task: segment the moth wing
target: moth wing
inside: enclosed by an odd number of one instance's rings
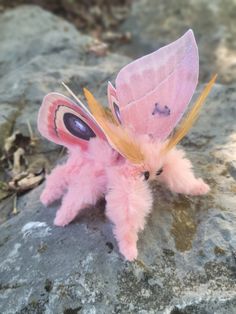
[[[192,30],[189,30],[180,38],[174,42],[164,47],[125,66],[118,74],[116,80],[116,96],[119,108],[122,124],[131,128],[135,133],[144,134],[149,134],[154,137],[164,140],[171,132],[183,115],[193,95],[198,81],[199,63],[198,50]]]
[[[107,93],[109,106],[111,111],[114,118],[117,123],[118,124],[122,124],[121,119],[119,107],[119,103],[117,98],[116,91],[115,87],[113,86],[111,82],[108,82]]]
[[[105,138],[104,134],[96,123],[87,112],[78,105],[70,99],[65,96],[58,93],[50,93],[44,97],[43,102],[40,108],[38,116],[38,130],[44,137],[57,144],[65,146],[68,148],[78,145],[83,149],[86,149],[88,145],[88,142],[91,138],[96,137]]]

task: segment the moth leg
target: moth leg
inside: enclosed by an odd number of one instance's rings
[[[41,202],[46,206],[53,202],[54,201],[61,198],[65,191],[67,184],[67,179],[66,181],[67,175],[67,168],[66,164],[62,165],[59,165],[53,169],[53,170],[50,175],[47,176],[46,183],[45,187],[40,197]]]
[[[74,175],[72,180],[69,183],[67,192],[63,198],[61,206],[57,212],[55,217],[54,224],[58,226],[64,226],[70,223],[79,213],[82,209],[88,206],[94,205],[100,197],[104,194],[106,181],[105,180],[104,172],[94,169],[91,164],[85,164],[81,169],[78,175]]]
[[[107,205],[106,206],[106,215],[114,223],[114,234],[118,242],[120,251],[126,259],[131,261],[137,258],[137,248],[138,232],[144,228],[145,222],[145,218],[151,210],[152,206],[152,197],[151,192],[146,182],[141,178],[135,178],[122,176],[119,172],[114,171],[110,173],[108,185],[108,192],[106,196]]]
[[[168,188],[172,191],[177,193],[181,193],[191,195],[199,195],[206,194],[210,189],[208,185],[200,178],[196,178],[194,175],[191,162],[185,157],[185,153],[181,150],[174,149],[169,152],[163,165],[163,171],[159,179],[166,184]]]

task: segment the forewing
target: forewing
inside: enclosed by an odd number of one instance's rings
[[[90,139],[97,136],[105,139],[104,134],[93,119],[78,105],[68,98],[58,93],[50,93],[45,96],[43,102],[39,111],[38,120],[38,129],[41,134],[48,139],[60,145],[65,146],[69,148],[75,145],[79,145],[82,149],[86,149]]]
[[[191,99],[196,87],[198,80],[199,64],[198,51],[193,32],[189,29],[181,38],[170,44],[125,66],[118,74],[116,81],[116,96],[118,101],[122,124],[132,129],[135,133],[144,134],[149,134],[154,137],[163,140],[167,137],[179,121],[186,109]]]

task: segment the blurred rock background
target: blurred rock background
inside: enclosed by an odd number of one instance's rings
[[[236,87],[236,0],[217,1],[195,0],[144,0],[36,1],[14,1],[0,0],[0,141],[1,145],[0,200],[0,313],[162,313],[171,314],[206,313],[227,314],[236,313],[236,195]],[[66,228],[54,228],[53,219],[58,204],[47,210],[39,203],[39,196],[43,186],[36,187],[44,180],[45,173],[66,154],[62,148],[41,138],[36,129],[37,112],[44,95],[52,90],[65,93],[59,82],[67,81],[80,98],[82,89],[86,85],[106,105],[106,85],[108,80],[113,80],[121,67],[137,57],[150,52],[180,37],[189,28],[193,29],[199,46],[200,56],[200,83],[205,83],[213,73],[218,73],[217,83],[207,101],[197,124],[182,143],[194,165],[198,175],[204,177],[211,187],[211,192],[205,197],[188,197],[171,194],[163,187],[154,184],[155,205],[144,232],[139,237],[139,259],[133,263],[124,262],[120,255],[109,224],[104,215],[104,203],[99,203],[97,207],[85,212],[73,223]]]
[[[24,4],[36,4],[66,19],[75,25],[77,29],[98,39],[109,45],[109,50],[115,51],[130,56],[132,59],[148,53],[176,39],[188,29],[193,28],[199,46],[200,54],[200,63],[201,67],[200,78],[204,81],[209,78],[210,73],[219,73],[218,81],[228,84],[236,81],[236,58],[235,54],[236,48],[236,0],[216,0],[212,1],[202,0],[139,0],[135,1],[129,0],[116,0],[112,1],[106,0],[82,0],[78,1],[74,0],[61,0],[57,1],[35,0],[31,1],[23,0],[0,0],[0,10],[3,11],[7,8],[12,8]]]

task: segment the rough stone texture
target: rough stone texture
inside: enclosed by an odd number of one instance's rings
[[[53,227],[53,219],[58,203],[46,210],[38,201],[42,186],[19,199],[17,205],[20,213],[0,226],[0,312],[5,314],[52,313],[86,313],[193,314],[229,314],[236,313],[236,227],[236,201],[235,197],[236,187],[236,134],[235,115],[236,88],[232,86],[227,87],[216,85],[203,109],[198,123],[182,143],[194,164],[197,173],[205,178],[211,186],[211,194],[201,197],[187,197],[174,195],[156,183],[153,187],[155,198],[154,209],[148,220],[145,230],[140,236],[138,260],[133,263],[125,262],[120,255],[111,230],[112,226],[104,215],[104,202],[99,203],[95,208],[85,210],[76,221],[65,228]],[[104,99],[106,81],[112,73],[117,71],[128,59],[115,55],[99,58],[88,54],[85,47],[93,39],[81,35],[69,24],[36,7],[26,7],[14,10],[0,16],[1,63],[0,80],[0,106],[5,105],[17,111],[16,126],[23,127],[25,119],[30,118],[34,127],[38,106],[44,94],[56,87],[61,80],[72,80],[73,87],[76,83],[78,90],[84,85],[91,87]],[[19,102],[24,110],[17,112]]]
[[[98,90],[97,94],[105,96],[106,91],[105,86],[109,77],[130,59],[114,54],[99,58],[88,52],[89,46],[93,44],[93,39],[78,32],[73,25],[35,6],[22,6],[17,9],[9,11],[1,15],[0,22],[0,40],[1,44],[0,55],[0,103],[4,112],[4,116],[17,128],[24,132],[26,128],[26,120],[30,121],[32,126],[35,128],[38,108],[42,101],[42,99],[46,93],[53,90],[65,93],[65,89],[60,84],[63,79],[66,83],[69,79],[73,87],[76,86],[76,90],[81,94],[82,88],[86,86],[89,88]],[[2,125],[6,120],[1,117],[0,124],[0,131]],[[10,118],[14,115],[14,119]]]
[[[138,0],[133,2],[131,14],[122,27],[123,30],[132,32],[133,38],[132,43],[121,49],[122,51],[134,57],[148,53],[180,37],[187,29],[192,28],[196,36],[200,52],[200,76],[203,81],[208,80],[212,73],[219,73],[218,82],[229,83],[236,82],[236,0],[227,0],[223,1],[217,0],[212,1],[204,0],[197,1],[195,0]]]

